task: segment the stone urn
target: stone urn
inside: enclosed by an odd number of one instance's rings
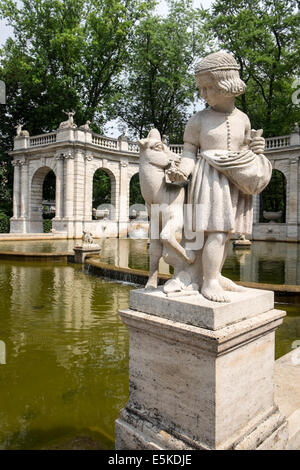
[[[270,222],[268,223],[273,223],[279,220],[282,216],[283,212],[281,211],[274,212],[272,211],[263,211],[263,215],[264,219],[268,220]]]

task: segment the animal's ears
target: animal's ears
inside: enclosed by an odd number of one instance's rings
[[[153,130],[152,128],[148,134],[147,138],[153,140],[151,139],[161,141],[161,136],[159,131],[157,130],[159,129],[153,128]]]
[[[161,136],[159,131],[155,128],[152,128],[148,134],[147,138],[139,140],[138,143],[139,144],[141,148],[145,148],[146,144],[150,141],[148,140],[154,140],[160,142],[161,142]]]

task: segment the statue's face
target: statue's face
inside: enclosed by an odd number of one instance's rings
[[[214,106],[218,104],[222,99],[223,101],[224,96],[221,91],[217,88],[212,80],[211,76],[207,75],[209,74],[204,74],[201,78],[199,85],[200,92],[201,96],[210,106]]]

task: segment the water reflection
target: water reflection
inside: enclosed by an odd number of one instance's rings
[[[268,242],[252,242],[251,248],[237,249],[230,245],[228,256],[224,266],[224,273],[233,279],[247,282],[253,282],[298,285],[300,284],[300,244],[294,243]],[[96,241],[101,246],[101,260],[114,265],[124,267],[129,267],[137,269],[149,269],[149,260],[147,244],[147,240],[121,239],[100,239]],[[66,251],[72,252],[74,245],[78,243],[78,240],[56,240],[50,241],[46,240],[36,240],[32,241],[0,241],[0,251],[24,251],[28,252],[33,251],[43,252]],[[169,266],[162,260],[160,264],[160,272],[169,273]]]
[[[127,307],[130,287],[114,283],[109,283],[85,274],[77,266],[56,266],[1,262],[0,269],[0,304],[1,318],[0,337],[7,345],[7,364],[0,369],[0,449],[31,448],[47,447],[61,436],[72,439],[89,438],[101,448],[114,448],[114,422],[120,409],[126,403],[128,390],[128,334],[117,313],[119,309]]]
[[[114,448],[114,423],[119,411],[127,401],[128,387],[128,334],[117,313],[119,309],[128,307],[130,286],[105,281],[93,276],[86,276],[81,266],[59,263],[52,264],[17,261],[0,261],[0,339],[6,343],[6,365],[0,365],[0,449],[63,447],[63,441],[80,442],[83,448]],[[295,244],[254,242],[249,250],[235,251],[231,248],[224,270],[233,278],[247,281],[299,283],[298,261],[300,248]],[[148,269],[147,240],[125,240],[109,239],[100,241],[102,260],[119,266]],[[276,305],[289,313],[276,334],[276,357],[289,352],[293,341],[300,338],[300,305]],[[55,241],[55,246],[58,251],[66,250]],[[40,244],[40,248],[48,251],[47,245]],[[162,270],[169,267],[161,265]]]
[[[296,285],[300,285],[300,245],[295,243],[265,242],[253,242],[250,249],[235,249],[231,246],[229,252],[224,268],[227,274],[236,280],[252,282],[281,284]]]

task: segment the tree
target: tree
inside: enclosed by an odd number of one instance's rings
[[[131,59],[124,77],[124,85],[121,95],[114,109],[115,117],[119,117],[128,125],[133,137],[142,137],[150,128],[155,127],[163,134],[167,134],[172,142],[182,140],[184,126],[191,112],[191,106],[194,101],[196,89],[193,70],[196,57],[203,54],[204,49],[203,24],[202,26],[203,10],[193,9],[191,0],[180,1],[176,0],[169,0],[169,15],[164,19],[156,15],[149,15],[140,22],[136,29],[135,35],[131,44]]]
[[[0,17],[5,19],[9,25],[13,27],[14,38],[8,39],[1,51],[0,79],[6,83],[7,105],[0,105],[0,162],[2,162],[0,177],[0,191],[3,191],[4,181],[8,181],[11,195],[12,181],[12,169],[7,152],[13,145],[14,127],[18,122],[23,123],[31,135],[43,133],[57,128],[60,122],[66,119],[63,110],[76,110],[75,122],[80,125],[89,118],[95,131],[101,132],[104,123],[107,119],[106,110],[113,104],[124,64],[128,59],[128,46],[136,24],[153,6],[153,1],[135,0],[23,0],[22,4],[9,0],[0,0]]]
[[[253,128],[263,128],[266,136],[282,135],[291,132],[294,123],[300,119],[300,109],[292,102],[293,82],[299,73],[299,13],[297,9],[299,1],[295,0],[229,0],[215,0],[211,12],[207,16],[206,28],[218,43],[219,48],[231,52],[239,63],[241,76],[247,85],[247,93],[238,99],[238,103],[242,110],[250,116]]]
[[[99,169],[95,173],[93,179],[93,208],[97,208],[100,204],[111,204],[111,183],[109,175],[103,170]]]

